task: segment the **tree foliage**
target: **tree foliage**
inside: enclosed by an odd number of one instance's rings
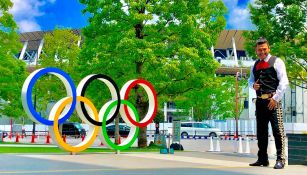
[[[307,54],[306,44],[307,32],[306,34],[307,16],[307,0],[279,0],[269,1],[257,0],[254,5],[248,5],[251,12],[251,19],[257,30],[246,33],[246,47],[250,55],[254,55],[254,51],[255,41],[258,37],[263,36],[267,38],[271,45],[271,53],[278,56],[286,61],[286,64],[289,78],[292,84],[307,87],[307,65],[306,52]]]
[[[41,58],[39,60],[38,68],[53,67],[59,68],[63,70],[71,76],[77,86],[80,79],[79,72],[75,70],[78,58],[80,52],[80,48],[78,45],[78,41],[80,40],[80,36],[79,36],[69,29],[55,29],[54,31],[45,34],[44,39],[44,45],[43,54],[41,54]],[[46,117],[51,109],[52,104],[66,96],[66,89],[61,80],[53,75],[48,74],[40,78],[34,87],[34,91],[33,95],[37,94],[37,111],[42,111],[41,114]]]
[[[175,115],[182,116],[191,116],[191,110],[193,106],[193,120],[198,121],[213,119],[220,119],[220,120],[228,118],[233,118],[236,116],[235,103],[235,78],[232,76],[227,76],[225,77],[217,77],[208,79],[207,86],[197,93],[193,92],[189,92],[185,98],[179,98],[175,100],[178,108],[184,110],[184,112],[180,112]],[[242,79],[239,83],[239,91],[240,93],[245,86],[246,88],[247,81]],[[242,105],[243,104],[239,103],[239,111],[242,111]],[[237,94],[242,97],[244,94]]]
[[[19,117],[24,114],[23,109],[21,105],[20,90],[22,86],[24,80],[27,74],[26,67],[24,62],[15,58],[14,56],[20,49],[22,47],[19,41],[19,37],[17,33],[17,26],[12,15],[8,11],[13,5],[10,0],[1,0],[0,5],[0,114],[11,117]]]
[[[86,5],[84,12],[92,14],[89,20],[90,24],[82,31],[85,37],[85,41],[80,59],[80,65],[84,65],[82,73],[86,75],[90,73],[104,73],[110,75],[120,86],[128,80],[138,78],[143,78],[149,80],[154,86],[159,97],[160,103],[167,101],[177,96],[181,96],[190,91],[199,91],[205,87],[207,79],[213,76],[218,64],[212,57],[210,47],[215,43],[218,36],[225,26],[225,21],[224,16],[226,9],[222,1],[218,0],[211,1],[209,0],[180,0],[176,1],[170,0],[141,0],[137,1],[119,0],[80,0],[80,2]],[[135,104],[141,117],[146,113],[147,103],[147,97],[144,93],[141,88],[136,87],[134,93],[130,97],[131,101]],[[146,130],[141,130],[138,143],[140,147],[146,146]]]

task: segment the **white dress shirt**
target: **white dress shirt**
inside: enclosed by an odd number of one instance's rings
[[[277,102],[281,100],[285,91],[289,84],[289,81],[287,76],[286,69],[284,62],[279,58],[277,58],[273,66],[275,70],[277,73],[277,77],[279,81],[279,83],[275,94],[272,98]],[[249,87],[252,88],[253,88],[254,82],[255,84],[254,76],[253,72],[254,66],[251,67],[250,76],[248,82]],[[265,62],[269,62],[268,61],[271,56],[270,54],[264,59]]]

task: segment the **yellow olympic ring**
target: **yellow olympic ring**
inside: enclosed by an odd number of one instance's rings
[[[82,142],[77,145],[73,146],[70,145],[64,142],[60,134],[58,126],[58,122],[59,116],[60,116],[62,111],[68,104],[72,103],[73,97],[67,97],[62,99],[55,105],[59,105],[52,108],[56,109],[55,114],[56,115],[51,115],[48,117],[54,117],[53,122],[54,120],[54,122],[53,126],[49,126],[51,132],[52,138],[55,138],[55,140],[59,147],[60,147],[65,150],[72,152],[79,152],[84,150],[91,146],[92,144],[95,140],[99,130],[99,126],[91,125],[89,129],[89,133]],[[86,98],[87,97],[77,96],[77,101],[81,101],[85,103],[91,110],[90,116],[93,117],[94,115],[94,119],[97,120],[99,119],[97,110],[91,101]],[[51,111],[50,114],[54,113],[54,111]]]

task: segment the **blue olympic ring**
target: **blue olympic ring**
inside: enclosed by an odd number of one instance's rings
[[[29,85],[27,89],[26,95],[26,99],[28,106],[28,108],[31,113],[40,123],[51,126],[52,124],[53,126],[53,121],[51,121],[42,117],[34,108],[32,101],[32,92],[34,85],[39,78],[44,75],[49,73],[53,73],[60,74],[65,79],[66,79],[70,86],[72,94],[73,100],[70,108],[68,112],[60,119],[59,120],[59,124],[61,124],[65,122],[73,113],[76,105],[77,100],[76,99],[76,88],[74,83],[70,76],[67,73],[60,69],[52,67],[46,67],[48,68],[41,69],[36,73],[30,81]]]

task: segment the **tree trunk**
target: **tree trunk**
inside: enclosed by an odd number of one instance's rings
[[[136,106],[138,113],[140,117],[140,121],[143,120],[146,114],[147,110],[147,101],[144,100],[144,91],[141,91],[141,87],[140,86],[136,86],[135,88],[136,98]],[[143,127],[145,128],[140,128],[138,139],[138,147],[140,148],[147,147],[147,127]],[[141,75],[143,64],[144,63],[138,62],[136,65],[136,69],[139,76],[138,78],[142,78]]]
[[[119,133],[119,116],[116,116],[115,121],[115,130],[114,132],[115,144],[119,145],[117,144],[119,144],[118,140],[120,136]]]
[[[136,107],[138,111],[138,113],[140,117],[140,122],[144,118],[147,111],[147,103],[144,99],[144,91],[140,91],[140,87],[138,86],[135,87],[136,97]],[[138,139],[138,147],[140,148],[147,147],[147,127],[143,127],[145,128],[140,128]],[[134,26],[135,30],[136,38],[141,39],[145,38],[142,32],[142,31],[144,27],[143,22],[142,20],[141,22],[137,24]],[[142,78],[142,74],[143,62],[141,61],[137,62],[136,63],[136,72],[138,76],[138,78]],[[143,7],[139,10],[139,14],[144,14],[145,12],[145,7]]]
[[[143,127],[145,128],[140,128],[138,139],[138,147],[143,148],[143,147],[147,147],[147,127]],[[140,116],[140,122],[143,119],[146,113],[147,106],[146,108],[147,103],[142,102],[138,104],[137,105],[137,109]],[[139,97],[142,98],[144,97]]]

